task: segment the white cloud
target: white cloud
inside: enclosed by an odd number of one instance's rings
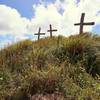
[[[21,16],[19,12],[15,9],[12,8],[5,5],[0,5],[0,34],[8,34],[8,33],[15,36],[14,40],[16,41],[28,38],[23,34],[34,34],[34,32],[37,32],[39,27],[43,28],[42,29],[41,31],[46,33],[48,37],[49,33],[47,33],[48,28],[49,30],[49,24],[52,24],[53,26],[53,28],[57,28],[59,30],[53,34],[57,35],[59,34],[69,36],[67,35],[74,34],[75,34],[79,32],[79,26],[74,26],[74,23],[76,23],[80,21],[81,13],[84,12],[86,13],[85,20],[86,21],[94,21],[96,22],[95,26],[99,24],[100,24],[100,0],[80,0],[79,4],[78,2],[77,4],[77,0],[56,0],[56,2],[54,3],[49,3],[46,8],[45,3],[44,4],[42,0],[42,3],[36,6],[37,5],[33,5],[33,7],[35,11],[35,16],[30,20]],[[86,26],[85,28],[84,26],[84,31],[91,31],[93,27],[94,26]],[[59,13],[60,8],[61,9],[64,9],[64,13],[62,14]]]
[[[52,24],[58,29],[58,33],[54,33],[56,34],[60,34],[65,35],[67,36],[71,34],[75,34],[78,33],[79,28],[78,26],[74,26],[74,23],[76,23],[80,21],[81,13],[85,12],[86,13],[85,18],[85,22],[88,22],[95,21],[95,27],[96,25],[100,24],[100,12],[97,16],[97,14],[100,10],[100,0],[80,0],[80,2],[77,2],[77,0],[55,0],[57,1],[53,4],[49,4],[46,8],[42,0],[42,5],[34,6],[35,12],[35,16],[32,20],[31,23],[33,24],[32,28],[29,29],[33,29],[31,31],[35,30],[40,26],[42,26],[42,29],[46,31],[48,29],[48,25],[51,23]],[[92,31],[92,29],[94,26],[85,26],[84,29],[84,31]],[[64,11],[63,15],[62,15],[58,12],[60,8],[64,9]],[[34,29],[33,27],[34,25]]]
[[[87,22],[91,21],[89,22],[94,21],[95,21],[95,25],[100,24],[100,15],[97,16],[98,11],[100,11],[100,0],[91,0],[93,1],[89,0],[80,0],[80,1],[77,5],[75,1],[78,1],[76,0],[64,0],[65,2],[64,3],[64,7],[65,11],[63,17],[65,17],[66,22],[68,20],[70,20],[70,22],[69,24],[73,23],[72,24],[76,23],[74,22],[79,22],[81,15],[81,13],[85,12],[86,13],[85,17],[85,21]],[[94,26],[86,26],[85,28],[84,26],[84,31],[91,31],[93,27]],[[73,27],[73,32],[76,32],[75,28],[77,27]]]
[[[40,26],[42,29],[41,31],[46,32],[47,32],[47,29],[49,29],[49,24],[52,24],[54,26],[52,27],[58,28],[59,28],[59,27],[61,20],[62,16],[61,15],[57,10],[57,9],[54,4],[51,4],[47,6],[47,8],[43,6],[45,5],[39,5],[36,7],[35,8],[35,16],[36,17],[32,18],[30,27],[29,28],[30,32],[34,32],[32,31],[36,32],[37,31]]]
[[[21,16],[17,10],[12,8],[5,5],[0,5],[0,14],[1,12],[0,17],[0,34],[8,34],[9,33],[15,35],[15,34],[19,35],[17,34],[22,34],[27,33],[27,26],[29,22],[29,20],[25,18],[21,17]]]

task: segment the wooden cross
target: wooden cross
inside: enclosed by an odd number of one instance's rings
[[[96,23],[94,22],[84,22],[85,13],[82,13],[80,21],[80,23],[73,24],[76,26],[76,25],[80,25],[80,34],[84,33],[83,32],[83,26],[86,25],[94,25]]]
[[[40,35],[45,35],[45,33],[40,33],[41,29],[39,26],[39,30],[37,34],[36,32],[34,35],[38,35],[38,41],[40,39]]]
[[[47,30],[47,32],[50,32],[50,36],[52,39],[52,33],[53,31],[57,31],[57,29],[52,29],[52,25],[50,23],[49,28],[50,26],[50,30]]]

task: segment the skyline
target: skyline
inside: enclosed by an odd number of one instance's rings
[[[49,29],[49,24],[52,24],[54,28],[57,28],[58,32],[53,34],[56,35],[61,35],[68,36],[74,34],[79,33],[79,27],[75,27],[74,24],[74,23],[79,22],[81,15],[81,13],[86,13],[85,20],[87,22],[95,21],[95,25],[93,26],[88,26],[84,27],[84,31],[87,31],[92,32],[98,34],[100,34],[100,1],[98,0],[92,0],[92,3],[91,0],[8,0],[0,0],[0,13],[1,11],[0,18],[0,47],[2,47],[7,44],[11,44],[11,43],[19,41],[25,39],[35,39],[38,37],[33,34],[37,32],[39,27],[41,27],[41,29],[44,33],[45,32]],[[48,33],[47,36],[49,35]]]

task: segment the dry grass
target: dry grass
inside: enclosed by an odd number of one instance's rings
[[[100,96],[100,59],[100,36],[93,36],[89,34],[85,33],[86,34],[82,35],[71,36],[67,38],[61,36],[50,38],[41,39],[41,40],[33,42],[29,40],[23,41],[19,43],[15,44],[4,49],[0,50],[0,100],[26,100],[30,99],[35,100],[68,100],[89,100],[87,99],[99,100]]]

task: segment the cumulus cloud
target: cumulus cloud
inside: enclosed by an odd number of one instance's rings
[[[5,5],[0,5],[0,14],[1,12],[0,17],[0,34],[8,34],[9,33],[15,35],[27,33],[27,25],[29,24],[29,20],[25,18],[21,17],[21,16],[17,10],[12,8]]]
[[[60,34],[67,35],[78,33],[78,28],[80,27],[75,27],[74,24],[75,23],[80,21],[81,13],[84,12],[86,13],[85,21],[95,21],[96,25],[99,24],[100,24],[100,1],[98,0],[63,0],[57,0],[53,3],[51,3],[46,6],[45,7],[45,2],[44,4],[43,0],[40,0],[41,3],[37,5],[33,5],[34,13],[35,16],[30,20],[21,16],[19,12],[15,9],[7,6],[5,5],[0,5],[0,13],[1,11],[0,18],[0,34],[7,34],[9,33],[14,35],[18,35],[22,34],[31,33],[31,34],[37,31],[39,26],[41,26],[42,30],[46,32],[49,27],[49,24],[51,24],[56,28],[58,29],[58,33],[57,31],[56,35]],[[84,26],[84,31],[91,31],[93,27],[87,26],[85,28]],[[60,9],[63,9],[63,14],[60,13]]]
[[[15,41],[28,38],[24,35],[27,34],[33,34],[38,31],[39,26],[40,27],[43,29],[40,31],[45,32],[47,37],[50,34],[46,32],[49,29],[49,24],[52,24],[53,26],[53,28],[57,28],[59,30],[53,34],[56,35],[58,35],[59,34],[67,36],[73,34],[75,34],[79,32],[79,26],[74,26],[74,23],[76,23],[80,21],[81,13],[85,12],[86,14],[85,18],[85,22],[94,21],[95,21],[95,26],[100,25],[100,0],[64,0],[55,0],[55,2],[53,3],[49,3],[46,6],[43,0],[39,0],[41,1],[40,4],[36,5],[33,5],[34,13],[35,16],[30,20],[21,16],[19,12],[15,9],[7,6],[5,5],[0,5],[0,34],[8,34],[8,33],[15,36],[17,38],[14,38]],[[84,31],[92,31],[92,30],[94,26],[86,26],[85,28],[84,26]],[[63,13],[61,12],[62,10],[63,12]],[[34,39],[36,39],[35,37]]]
[[[55,28],[59,28],[60,27],[61,19],[62,15],[58,12],[56,6],[54,4],[50,4],[46,7],[43,5],[39,5],[36,7],[35,8],[35,16],[36,17],[32,18],[30,25],[29,30],[32,34],[33,30],[34,32],[38,30],[39,27],[41,27],[43,32],[46,32],[47,34],[47,29],[49,29],[49,24],[53,24],[51,25]],[[57,35],[56,33],[55,35]]]
[[[30,28],[31,31],[33,31],[37,29],[37,27],[42,26],[42,30],[47,30],[48,26],[50,23],[58,29],[57,35],[59,34],[67,36],[69,35],[78,33],[79,28],[78,26],[74,26],[74,23],[80,22],[81,13],[85,12],[86,14],[85,18],[85,22],[88,22],[95,21],[95,26],[99,24],[100,24],[100,1],[98,0],[91,0],[93,1],[89,0],[56,0],[55,3],[52,3],[46,6],[45,7],[45,3],[43,3],[43,0],[42,0],[41,4],[37,5],[39,6],[35,6],[33,5],[34,10],[35,8],[35,16],[36,17],[32,18],[31,23],[32,24]],[[94,26],[85,26],[84,29],[84,31],[92,31],[92,30]],[[64,10],[63,14],[59,13],[60,9],[63,9]],[[34,25],[34,29],[33,27]]]

